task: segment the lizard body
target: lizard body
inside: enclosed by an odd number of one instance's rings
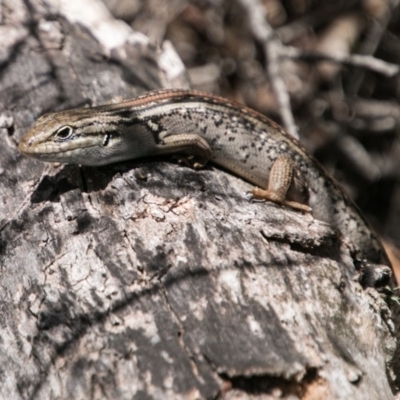
[[[275,199],[273,195],[277,192],[274,182],[287,176],[286,171],[297,171],[307,184],[309,205],[315,218],[330,223],[355,245],[359,252],[359,256],[373,263],[388,262],[379,240],[352,201],[314,158],[305,151],[299,142],[288,135],[279,125],[262,115],[237,103],[209,94],[187,90],[159,90],[116,104],[70,110],[43,115],[19,143],[19,150],[26,155],[44,161],[90,165],[101,165],[148,156],[176,153],[193,154],[221,166],[260,187],[252,192],[258,197],[262,197],[300,209],[307,210],[307,206],[302,207],[300,203],[286,200],[286,194],[291,181],[287,183],[282,195]],[[271,176],[273,167],[276,172]]]

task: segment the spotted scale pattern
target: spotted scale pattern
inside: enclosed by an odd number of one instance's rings
[[[269,173],[275,160],[283,156],[292,160],[308,185],[309,197],[308,202],[314,216],[333,225],[358,248],[360,257],[375,263],[387,262],[379,240],[357,208],[340,187],[312,156],[308,155],[299,142],[289,136],[279,125],[262,115],[237,103],[206,93],[184,90],[163,90],[148,93],[135,99],[113,104],[86,109],[69,110],[41,117],[20,143],[19,148],[24,154],[46,161],[53,161],[91,165],[102,165],[134,158],[174,152],[174,149],[163,147],[166,138],[175,135],[198,135],[207,142],[211,150],[210,161],[229,170],[261,188],[267,188]],[[59,138],[56,133],[67,126],[71,127],[71,138]],[[190,145],[185,152],[190,153]]]

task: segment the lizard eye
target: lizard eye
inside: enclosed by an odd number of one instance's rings
[[[63,126],[57,131],[55,135],[57,138],[58,139],[62,140],[66,140],[70,138],[73,132],[73,128],[70,126]]]

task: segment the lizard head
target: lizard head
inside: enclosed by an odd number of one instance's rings
[[[112,158],[113,146],[118,146],[119,136],[116,126],[111,119],[104,115],[95,117],[90,113],[89,109],[76,109],[53,113],[45,114],[39,118],[30,130],[21,140],[18,147],[21,153],[29,157],[43,161],[80,164],[85,165],[102,165],[110,162],[110,158]]]

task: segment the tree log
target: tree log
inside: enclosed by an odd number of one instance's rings
[[[96,0],[80,2],[81,11],[70,11],[77,1],[49,2],[4,0],[2,25],[0,92],[0,197],[0,294],[2,310],[0,352],[1,378],[0,397],[9,399],[198,398],[215,399],[285,398],[330,399],[392,399],[390,362],[395,346],[393,327],[383,293],[361,286],[359,272],[343,237],[331,227],[313,217],[268,203],[249,201],[245,193],[252,186],[211,164],[199,172],[170,162],[169,158],[140,160],[97,168],[47,165],[23,157],[17,150],[17,143],[36,118],[44,112],[108,102],[116,97],[125,98],[159,86],[187,86],[181,62],[169,46],[159,49],[120,21],[113,20]]]

